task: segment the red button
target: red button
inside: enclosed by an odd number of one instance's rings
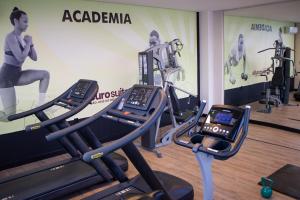
[[[126,111],[122,113],[125,115],[129,115],[131,113],[127,111]]]

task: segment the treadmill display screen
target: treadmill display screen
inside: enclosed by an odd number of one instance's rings
[[[91,82],[87,81],[80,80],[76,85],[74,89],[71,94],[72,97],[83,99],[85,96],[88,90],[91,85]]]
[[[141,87],[134,87],[132,91],[127,99],[126,104],[133,106],[142,108],[146,108],[149,103],[148,103],[152,96],[153,90],[153,88]]]
[[[231,113],[222,112],[218,112],[215,116],[214,118],[214,122],[217,123],[223,124],[226,125],[234,125],[230,122],[232,122],[233,114]]]

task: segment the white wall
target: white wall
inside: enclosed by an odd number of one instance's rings
[[[300,23],[298,24],[297,25],[298,29],[298,33],[295,36],[295,64],[297,72],[300,72]],[[297,88],[299,84],[300,78],[300,74],[297,74],[299,75],[295,77],[295,87]]]
[[[211,106],[215,104],[223,104],[224,100],[224,83],[223,79],[224,75],[223,62],[223,37],[224,11],[204,11],[200,12],[199,19],[199,31],[200,63],[200,98],[207,100],[207,105],[205,111],[206,114]]]

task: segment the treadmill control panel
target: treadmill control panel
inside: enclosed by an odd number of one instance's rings
[[[89,104],[91,100],[94,96],[98,90],[98,86],[97,82],[93,80],[81,79],[79,81],[72,85],[72,87],[70,88],[59,98],[55,104],[56,105],[69,109],[73,109],[78,106],[83,104],[82,103],[88,101]]]
[[[88,91],[92,84],[92,82],[87,80],[79,80],[72,91],[71,90],[70,97],[81,99],[84,99],[86,94],[87,94]]]
[[[102,116],[108,119],[112,120],[132,126],[136,127],[140,126],[147,121],[149,116],[154,112],[158,105],[159,101],[159,97],[158,92],[161,88],[156,86],[146,85],[140,85],[136,84],[131,88],[126,91],[119,99],[117,104],[112,107],[104,114]]]
[[[241,109],[235,107],[229,106],[213,106],[209,112],[201,129],[202,130],[202,134],[207,135],[209,135],[222,138],[229,141],[234,142],[236,138],[241,121],[243,117],[244,111]]]
[[[152,100],[156,93],[158,88],[156,87],[144,85],[136,85],[132,88],[131,92],[125,102],[124,107],[135,108],[133,109],[143,110],[147,110]]]

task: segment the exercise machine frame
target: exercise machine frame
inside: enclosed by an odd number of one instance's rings
[[[139,52],[139,83],[146,85],[155,85],[155,81],[154,72],[159,71],[161,79],[161,85],[163,89],[167,96],[167,105],[164,111],[170,116],[172,128],[165,132],[162,137],[159,138],[159,131],[161,120],[161,118],[158,119],[156,126],[152,128],[147,136],[142,137],[141,143],[143,147],[156,153],[158,157],[161,157],[161,154],[157,148],[167,145],[172,143],[174,134],[180,129],[185,126],[191,123],[194,119],[197,112],[199,108],[199,103],[197,104],[192,112],[187,113],[187,117],[185,116],[186,120],[178,122],[177,118],[183,117],[184,113],[180,109],[180,104],[178,98],[176,94],[176,90],[188,95],[188,104],[190,103],[190,99],[193,98],[198,99],[198,96],[191,93],[185,90],[174,85],[170,78],[175,75],[179,76],[180,72],[184,80],[184,72],[183,68],[179,65],[177,59],[177,55],[180,56],[180,51],[182,50],[183,46],[182,42],[178,39],[173,40],[173,41],[158,45],[150,48],[143,52]]]

